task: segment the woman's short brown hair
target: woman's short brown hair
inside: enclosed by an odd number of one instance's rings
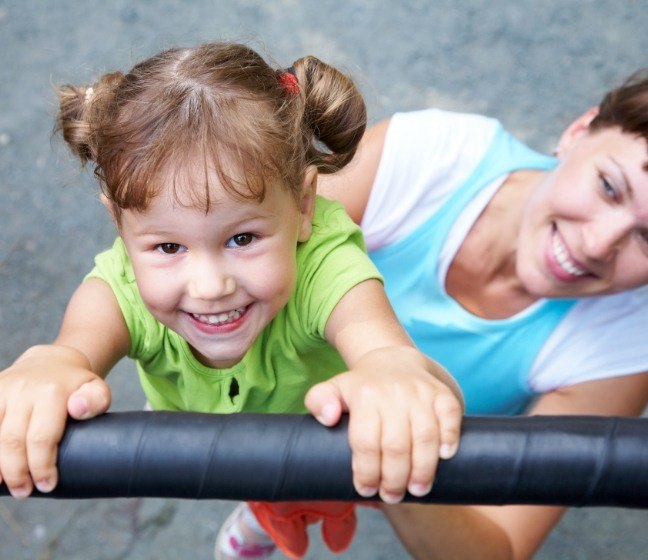
[[[617,126],[627,133],[642,137],[648,142],[648,69],[643,69],[629,76],[621,86],[612,90],[605,95],[599,106],[599,113],[590,124],[590,128],[594,130]]]

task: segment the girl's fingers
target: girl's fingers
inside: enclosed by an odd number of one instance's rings
[[[411,425],[408,413],[395,415],[391,409],[389,416],[383,419],[381,430],[381,446],[382,452],[380,494],[383,501],[387,503],[396,503],[401,501],[407,488],[412,466],[412,450]]]
[[[91,418],[103,413],[109,408],[111,401],[111,394],[108,384],[102,379],[97,377],[82,385],[68,397],[67,404],[67,409],[70,416],[78,420],[83,420]]]
[[[380,431],[381,425],[379,416],[376,410],[369,410],[364,414],[354,414],[350,415],[348,432],[349,442],[352,452],[352,466],[354,486],[359,494],[364,497],[372,497],[378,492],[381,475]]]
[[[423,496],[430,492],[438,464],[439,450],[439,423],[427,406],[412,411],[411,422],[412,454],[412,464],[410,477],[408,483],[408,491],[415,496]]]
[[[305,400],[305,404],[310,413],[323,425],[328,426],[333,426],[339,421],[345,406],[340,390],[333,379],[325,382],[319,383],[311,388],[306,395]]]
[[[58,445],[65,429],[66,421],[65,411],[50,409],[45,410],[41,408],[33,410],[26,436],[28,465],[32,480],[37,489],[42,492],[49,492],[54,489],[58,481],[58,473],[56,469]]]
[[[461,431],[462,416],[463,412],[460,404],[452,394],[448,393],[442,393],[435,398],[434,407],[438,421],[440,440],[439,454],[442,459],[448,459],[455,455],[458,449]]]
[[[33,485],[29,473],[27,460],[26,437],[31,411],[31,409],[13,413],[10,405],[5,411],[0,428],[0,470],[3,480],[14,498],[25,498],[33,491]]]

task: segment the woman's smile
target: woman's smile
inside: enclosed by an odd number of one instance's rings
[[[585,276],[591,276],[586,268],[573,257],[563,238],[558,231],[554,224],[551,229],[549,240],[547,244],[546,260],[549,271],[559,280],[563,282],[574,282],[580,280]]]

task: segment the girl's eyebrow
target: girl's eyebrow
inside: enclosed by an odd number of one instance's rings
[[[249,222],[272,219],[277,217],[279,213],[275,211],[261,211],[256,209],[250,209],[238,215],[232,221],[226,220],[221,224],[225,227],[235,228],[240,224],[246,224]],[[138,236],[168,236],[176,234],[176,231],[162,228],[155,223],[150,225],[145,225],[136,229],[134,233]]]
[[[136,235],[141,236],[148,236],[146,235],[155,236],[164,236],[171,235],[173,232],[167,230],[155,229],[147,229],[145,228],[135,232]]]

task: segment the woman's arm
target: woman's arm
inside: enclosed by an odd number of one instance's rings
[[[384,120],[369,128],[364,135],[353,161],[335,175],[319,175],[317,192],[327,198],[341,201],[347,212],[354,221],[359,224],[362,220],[376,175],[382,154],[385,138],[390,121]]]
[[[14,496],[25,497],[31,493],[34,483],[43,493],[52,490],[56,485],[58,478],[56,467],[57,447],[64,430],[68,414],[77,419],[87,419],[105,411],[110,404],[110,391],[103,379],[116,362],[129,351],[130,338],[117,302],[110,288],[103,281],[92,279],[83,283],[74,294],[68,306],[59,334],[53,344],[32,347],[16,360],[12,366],[0,373],[0,480],[4,480]]]
[[[424,495],[429,491],[439,455],[446,459],[454,454],[458,445],[462,407],[461,393],[453,379],[436,363],[417,351],[396,318],[380,282],[368,279],[352,288],[337,304],[326,325],[326,338],[340,353],[350,370],[312,388],[306,399],[307,408],[325,424],[336,423],[342,410],[350,411],[349,439],[353,454],[354,485],[361,495],[374,495],[378,489],[383,500],[392,503],[401,500],[406,489],[416,495]]]
[[[513,558],[518,560],[531,558],[563,515],[565,508],[542,506],[509,506],[499,507],[477,506],[424,506],[409,504],[402,504],[383,508],[404,545],[415,558],[427,559],[442,558]],[[648,401],[648,373],[632,375],[582,383],[556,390],[541,397],[530,412],[534,414],[569,415],[635,416],[641,414]]]

